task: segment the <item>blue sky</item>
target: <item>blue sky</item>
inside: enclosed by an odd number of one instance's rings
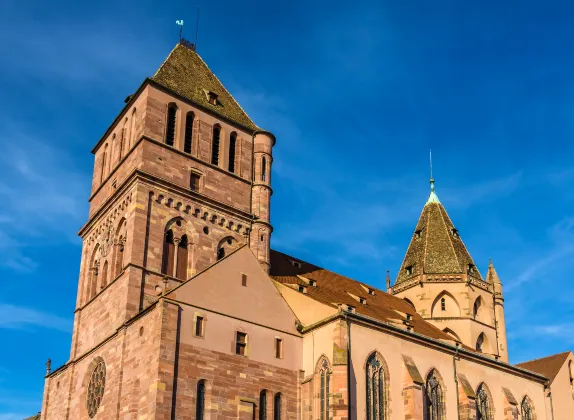
[[[566,1],[438,1],[309,2],[201,1],[197,2],[107,1],[95,2],[4,0],[0,3],[0,247],[0,274],[3,290],[0,304],[0,420],[19,419],[40,409],[46,358],[52,358],[54,368],[68,361],[81,244],[76,233],[86,220],[93,158],[89,152],[144,77],[152,75],[178,40],[176,19],[186,19],[186,33],[192,34],[196,5],[201,6],[199,52],[256,123],[276,134],[272,209],[273,247],[382,288],[387,268],[395,276],[428,192],[428,152],[432,147],[437,191],[482,273],[492,258],[505,286],[507,328],[512,363],[574,348],[574,281],[571,268],[574,257],[574,166],[574,48],[574,3]]]

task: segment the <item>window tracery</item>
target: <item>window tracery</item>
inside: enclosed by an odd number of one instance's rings
[[[424,395],[425,420],[444,420],[444,415],[443,392],[435,370],[433,368],[427,379]]]
[[[104,395],[106,376],[106,368],[105,363],[101,358],[96,364],[92,372],[88,386],[86,401],[89,418],[93,418],[96,414],[100,405]]]
[[[366,385],[367,389],[366,396],[367,400],[366,404],[367,408],[367,420],[384,420],[386,408],[385,405],[386,402],[385,397],[385,374],[384,367],[381,360],[377,356],[375,352],[367,359],[366,372]]]
[[[521,410],[522,420],[534,420],[533,411],[527,397],[524,397],[522,402],[521,405]]]
[[[476,401],[477,407],[477,420],[492,420],[491,411],[491,406],[488,394],[484,385],[485,384],[481,384],[477,391],[477,397]]]
[[[323,359],[319,366],[320,385],[319,394],[320,398],[319,399],[320,408],[319,406],[320,416],[320,420],[329,420],[329,404],[330,382],[330,371],[329,364],[327,359]]]

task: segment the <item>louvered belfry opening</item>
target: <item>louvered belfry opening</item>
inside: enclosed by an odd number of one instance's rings
[[[184,136],[184,152],[190,154],[191,154],[192,150],[193,125],[194,121],[194,116],[193,112],[188,112],[186,116],[186,120]]]
[[[219,155],[220,141],[220,137],[221,129],[219,125],[215,125],[213,128],[212,150],[211,162],[214,166],[219,164]]]
[[[235,166],[236,148],[236,144],[237,134],[233,131],[230,136],[229,151],[229,156],[228,171],[234,173],[235,171]]]
[[[174,146],[175,133],[176,121],[177,108],[175,104],[170,104],[168,107],[168,112],[166,130],[166,144],[170,146]]]
[[[166,232],[164,242],[163,252],[162,269],[162,274],[173,275],[173,268],[175,247],[173,231],[171,229]]]

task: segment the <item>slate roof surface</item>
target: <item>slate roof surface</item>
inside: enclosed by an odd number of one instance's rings
[[[270,276],[275,280],[286,285],[301,285],[306,286],[306,295],[311,298],[322,303],[335,307],[339,304],[352,305],[357,313],[401,327],[409,314],[412,318],[411,323],[413,331],[435,339],[449,340],[453,346],[455,342],[452,337],[426,321],[418,314],[412,306],[402,299],[389,294],[373,287],[274,250],[271,250],[270,260],[271,266]],[[298,275],[310,280],[316,280],[316,287],[311,286],[301,279]],[[347,293],[366,299],[366,304],[361,303]],[[375,295],[369,295],[368,291],[361,285],[374,290]],[[290,261],[295,261],[301,264],[300,268],[293,265]],[[469,350],[474,350],[466,346],[462,346]]]
[[[258,128],[248,116],[198,54],[194,51],[184,42],[177,44],[151,80],[198,105],[209,110],[250,130],[254,130]],[[208,92],[213,92],[218,95],[217,104],[213,105],[209,103]]]
[[[564,364],[571,353],[570,350],[566,352],[557,354],[546,357],[525,362],[517,364],[516,366],[525,369],[541,374],[548,378],[552,382]]]
[[[421,274],[466,275],[470,263],[474,270],[468,274],[478,280],[484,281],[482,277],[446,211],[443,205],[437,201],[429,201],[424,207],[415,229],[413,236],[409,245],[395,283],[397,285]],[[412,275],[407,272],[408,266],[412,267]]]

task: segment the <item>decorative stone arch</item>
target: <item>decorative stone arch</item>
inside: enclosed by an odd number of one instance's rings
[[[112,259],[112,263],[113,269],[112,273],[110,277],[110,281],[118,277],[124,268],[125,262],[125,249],[127,234],[127,220],[123,216],[118,223],[115,230],[114,234],[113,247],[114,247]]]
[[[491,393],[489,388],[485,382],[481,382],[476,389],[476,402],[477,420],[495,420],[495,414],[494,401]]]
[[[491,323],[491,319],[488,318],[487,307],[486,309],[485,301],[482,296],[478,296],[475,300],[473,306],[473,318],[478,321],[489,324]]]
[[[390,401],[390,371],[385,359],[378,350],[374,350],[367,355],[363,364],[363,370],[365,374],[366,397],[364,418],[368,420],[386,420],[391,418]],[[371,404],[374,406],[377,402],[373,400],[369,401],[369,381],[372,381],[370,369],[370,364],[372,360],[376,360],[380,364],[380,368],[382,372],[383,387],[382,404],[382,410],[376,412],[371,409]],[[381,402],[379,399],[378,406],[381,407]]]
[[[449,328],[443,328],[445,329],[441,330],[450,336],[454,339],[459,342],[461,342],[460,338],[456,332]]]
[[[407,303],[416,311],[416,308],[414,304],[411,300],[407,298],[403,298],[403,300]]]
[[[165,222],[162,239],[163,244],[161,261],[162,261],[161,269],[162,273],[172,277],[181,277],[180,280],[187,280],[190,276],[194,269],[195,262],[193,249],[193,245],[197,239],[197,234],[192,223],[180,216],[172,218]]]
[[[487,335],[483,332],[481,332],[477,338],[476,344],[475,346],[476,350],[483,353],[492,354],[493,352],[492,347]]]
[[[87,279],[86,284],[85,303],[91,299],[97,295],[98,291],[98,280],[100,268],[101,256],[101,247],[98,242],[94,247],[91,253],[89,260],[89,264],[86,277]]]
[[[536,412],[532,401],[528,395],[526,395],[522,398],[521,402],[520,407],[521,420],[537,420]]]
[[[240,244],[238,240],[232,236],[227,236],[219,241],[217,248],[217,252],[216,257],[218,261],[228,255],[240,246]]]
[[[430,368],[425,376],[425,380],[423,392],[423,420],[446,420],[446,394],[447,388],[440,372],[434,367]],[[436,387],[435,378],[438,383],[438,388]]]
[[[433,303],[431,311],[431,318],[440,317],[460,317],[461,315],[460,305],[456,299],[452,294],[445,290],[438,294]]]

